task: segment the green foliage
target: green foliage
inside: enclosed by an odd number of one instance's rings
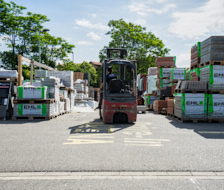
[[[73,64],[72,62],[68,62],[63,65],[57,65],[57,69],[62,71],[63,70],[70,70],[76,72],[78,72],[89,73],[90,77],[90,85],[95,87],[99,84],[97,84],[97,80],[98,76],[96,71],[94,67],[90,64],[88,62],[84,61],[83,63],[79,64]]]
[[[31,71],[30,70],[30,66],[24,65],[23,66],[22,73],[24,80],[29,80],[30,78]]]
[[[39,32],[32,32],[31,29],[37,29],[40,31],[41,61],[44,64],[54,67],[56,66],[56,62],[59,61],[66,62],[68,59],[67,54],[72,52],[72,50],[75,46],[67,42],[63,39],[59,37],[55,37],[46,32],[42,32],[44,23],[50,20],[44,15],[28,12],[25,14],[26,7],[21,6],[17,5],[13,2],[7,3],[3,0],[0,0],[0,36],[3,36],[3,40],[7,46],[9,50],[4,52],[0,53],[0,58],[5,68],[12,69],[16,69],[18,63],[17,59],[17,55],[20,54],[24,56],[29,59],[39,61]]]
[[[152,33],[150,32],[146,32],[146,28],[139,25],[135,25],[132,23],[127,23],[122,19],[118,19],[120,20],[113,20],[109,21],[108,26],[112,29],[105,34],[110,36],[112,40],[110,41],[108,46],[104,46],[104,48],[100,51],[99,55],[100,61],[104,61],[103,60],[106,56],[106,49],[109,48],[126,48],[128,52],[128,59],[135,60],[137,61],[137,67],[138,73],[145,74],[147,73],[147,69],[155,65],[155,58],[158,56],[165,56],[165,54],[169,52],[169,49],[165,48],[165,46],[161,40]]]

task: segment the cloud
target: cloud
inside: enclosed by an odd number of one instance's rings
[[[109,27],[105,25],[101,24],[103,23],[92,24],[89,20],[81,19],[80,20],[78,19],[74,22],[79,26],[80,26],[88,28],[103,30],[105,31],[106,29],[106,31],[109,30]]]
[[[86,35],[92,38],[90,39],[96,40],[96,41],[101,39],[102,37],[93,32],[91,32]]]
[[[96,18],[97,16],[97,15],[93,13],[94,14],[90,14],[90,15],[92,18]]]
[[[176,5],[174,4],[170,4],[164,3],[167,1],[165,0],[149,0],[144,2],[140,2],[138,1],[134,2],[128,6],[129,10],[129,12],[134,12],[138,14],[140,16],[146,16],[151,12],[156,14],[160,14],[168,12],[171,9],[176,7]],[[156,8],[152,7],[156,4],[159,4],[159,8]],[[163,5],[161,8],[161,3],[163,3]]]
[[[224,34],[224,10],[223,12],[224,5],[224,1],[222,0],[210,0],[203,5],[203,6],[196,9],[190,12],[177,12],[173,13],[172,17],[176,20],[170,24],[169,31],[174,34],[178,37],[184,39],[196,39],[200,37],[200,36],[204,36],[210,33],[213,35],[216,34],[220,35],[220,33]]]
[[[77,44],[80,45],[92,45],[92,43],[88,41],[78,41]]]
[[[177,55],[176,62],[176,66],[179,67],[183,67],[181,68],[185,67],[189,67],[190,65],[190,53],[185,53]]]
[[[138,25],[145,25],[146,24],[146,20],[140,19],[136,19],[138,20],[134,20],[133,22]]]

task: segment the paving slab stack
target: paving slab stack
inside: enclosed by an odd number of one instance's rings
[[[208,99],[207,86],[207,82],[195,81],[179,81],[176,88],[174,97],[175,97],[174,111],[174,115],[178,118],[184,121],[193,120],[207,121],[207,112],[208,102],[207,97]]]
[[[48,99],[48,88],[47,86],[43,86],[37,87],[29,85],[30,86],[19,86],[17,92],[17,99],[14,100],[14,106],[13,113],[14,119],[30,117],[52,117],[58,114],[58,106],[54,99]]]
[[[63,114],[67,112],[71,112],[73,110],[75,98],[74,91],[74,72],[72,71],[52,71],[40,70],[36,70],[35,73],[35,78],[38,79],[40,78],[43,81],[50,83],[49,79],[50,80],[53,80],[52,78],[50,79],[50,77],[54,77],[58,79],[56,80],[60,80],[59,97],[60,97],[59,100],[58,104],[59,108],[59,114]],[[58,89],[54,92],[57,94],[58,93]],[[51,91],[53,91],[53,87],[51,85]]]
[[[201,61],[199,67],[200,67],[200,71],[201,81],[205,81],[208,82],[208,120],[212,122],[213,121],[224,121],[224,66],[224,36],[212,36],[205,40],[201,43],[201,55],[202,53]]]

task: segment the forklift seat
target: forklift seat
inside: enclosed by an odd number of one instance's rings
[[[109,89],[110,93],[120,93],[120,92],[122,88],[122,81],[117,79],[112,79],[109,84]]]

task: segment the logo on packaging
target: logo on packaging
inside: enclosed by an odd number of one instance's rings
[[[199,105],[203,105],[205,103],[202,101],[186,101],[186,105],[195,105],[195,106]]]

